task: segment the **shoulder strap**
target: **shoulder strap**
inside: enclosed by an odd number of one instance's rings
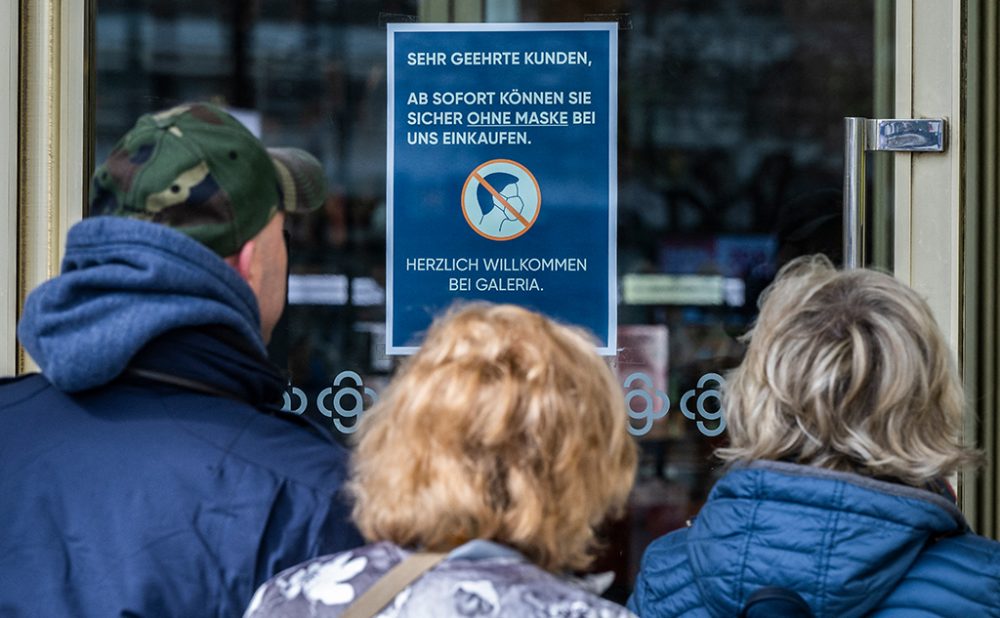
[[[254,401],[215,387],[199,381],[163,372],[133,367],[127,367],[120,376],[126,378],[135,378],[150,382],[170,385],[194,392],[239,401],[251,406],[260,411],[283,420],[303,427],[332,444],[341,445],[333,437],[330,431],[323,427],[306,415],[301,415],[285,412],[278,406]]]
[[[749,596],[745,605],[739,615],[740,618],[755,618],[759,617],[778,618],[807,618],[813,616],[810,607],[800,595],[792,590],[775,586],[761,588]]]
[[[122,374],[140,378],[151,381],[174,386],[208,395],[247,402],[244,398],[202,382],[195,380],[162,372],[134,367],[127,367]]]
[[[411,583],[416,580],[443,560],[448,555],[444,553],[413,553],[386,573],[369,588],[352,602],[341,615],[341,618],[371,618],[375,616]]]

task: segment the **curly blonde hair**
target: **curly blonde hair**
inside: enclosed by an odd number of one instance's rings
[[[352,515],[368,541],[388,540],[400,545],[444,552],[472,539],[489,539],[515,548],[541,567],[551,570],[578,569],[590,564],[595,546],[595,529],[607,515],[621,512],[633,483],[637,449],[626,428],[627,419],[621,388],[607,364],[596,354],[593,341],[580,330],[558,324],[534,312],[510,305],[471,304],[453,311],[433,324],[419,352],[402,368],[378,402],[360,421],[349,487],[356,501]]]
[[[730,374],[723,398],[731,445],[716,452],[727,461],[785,460],[871,476],[893,478],[914,486],[951,474],[976,456],[960,444],[964,403],[963,391],[947,346],[926,302],[914,291],[891,276],[871,270],[837,271],[823,255],[797,259],[785,266],[762,298],[759,317],[749,336],[749,348],[741,365]]]

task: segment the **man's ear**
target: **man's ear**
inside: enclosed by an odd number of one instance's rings
[[[244,244],[236,254],[225,259],[234,268],[241,277],[250,284],[251,288],[256,289],[254,279],[256,275],[254,268],[254,259],[256,252],[256,239],[251,239]]]

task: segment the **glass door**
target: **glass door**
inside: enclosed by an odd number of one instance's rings
[[[721,470],[711,451],[727,440],[718,390],[744,351],[739,337],[754,320],[757,298],[783,263],[800,254],[823,253],[839,263],[842,239],[843,117],[885,115],[891,92],[892,3],[866,0],[587,0],[489,0],[483,3],[343,0],[227,0],[210,3],[188,0],[96,1],[96,94],[94,159],[100,161],[139,114],[195,98],[226,104],[269,144],[296,145],[317,154],[325,166],[331,190],[321,211],[291,222],[289,306],[272,343],[271,355],[287,372],[286,410],[315,418],[344,440],[391,377],[397,361],[385,354],[385,166],[386,121],[385,24],[391,21],[459,20],[521,22],[617,21],[619,25],[619,255],[619,354],[613,359],[631,412],[630,427],[643,452],[639,474],[626,518],[605,527],[607,550],[595,570],[613,570],[617,576],[609,596],[622,601],[629,595],[644,547],[696,514]],[[870,256],[891,256],[887,201],[876,193]]]

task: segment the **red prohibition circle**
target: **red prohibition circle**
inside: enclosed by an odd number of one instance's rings
[[[481,236],[494,241],[506,241],[514,239],[522,235],[530,229],[536,221],[541,208],[542,197],[539,185],[535,177],[524,165],[509,159],[494,159],[478,165],[469,175],[464,183],[460,196],[460,203],[463,215],[471,229]],[[510,236],[499,237],[488,234],[479,229],[469,218],[468,212],[465,203],[465,196],[470,183],[475,180],[480,170],[485,167],[497,163],[504,163],[512,165],[522,170],[534,185],[536,193],[538,199],[534,214],[522,230]]]

